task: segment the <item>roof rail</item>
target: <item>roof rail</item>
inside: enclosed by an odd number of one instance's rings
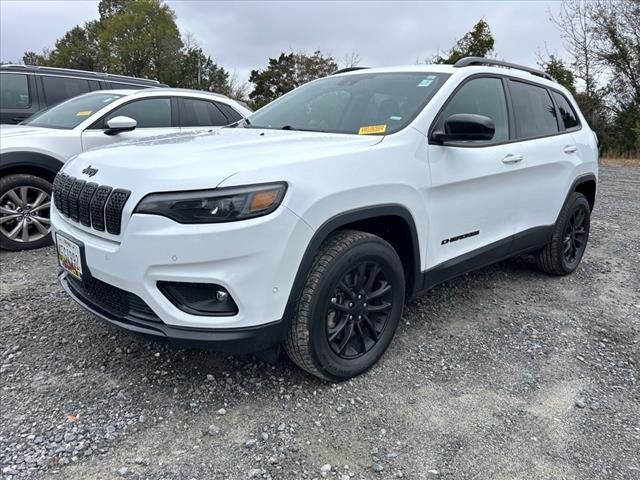
[[[456,62],[453,66],[458,68],[463,67],[484,65],[497,66],[525,71],[529,73],[555,82],[556,80],[550,75],[544,71],[503,61],[482,57],[464,57]]]
[[[367,67],[351,66],[353,67],[348,67],[341,69],[337,70],[329,75],[333,75],[345,73],[369,68],[371,67]]]
[[[5,68],[13,69],[15,68],[40,70],[44,72],[48,71],[55,72],[65,72],[82,74],[88,76],[94,76],[99,78],[110,79],[134,80],[136,81],[157,84],[161,84],[158,80],[114,74],[103,72],[55,67],[35,65],[17,64],[1,64],[0,67]]]

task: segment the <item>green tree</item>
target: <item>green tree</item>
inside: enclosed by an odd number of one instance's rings
[[[47,63],[50,66],[90,70],[95,70],[97,67],[97,40],[96,36],[99,23],[95,21],[86,23],[84,28],[77,26],[68,31],[63,37],[56,41],[55,46],[48,58]]]
[[[574,95],[576,94],[575,81],[573,72],[569,69],[561,59],[552,54],[547,60],[540,62],[540,66],[544,71],[550,75],[560,84],[569,90]]]
[[[462,58],[470,56],[482,57],[486,57],[492,54],[494,50],[494,40],[488,23],[483,18],[476,23],[471,31],[466,33],[463,37],[456,41],[453,47],[448,51],[442,54],[438,54],[432,59],[432,63],[441,64],[453,64]]]
[[[254,84],[254,89],[249,95],[255,107],[260,107],[301,85],[315,79],[326,76],[337,70],[338,66],[333,57],[323,55],[319,50],[310,55],[302,53],[281,53],[278,58],[270,58],[268,66],[263,70],[251,70],[249,81]]]
[[[99,58],[102,68],[111,73],[158,79],[162,82],[175,84],[178,76],[181,54],[182,42],[173,11],[159,0],[138,0],[126,2],[122,8],[100,20],[101,26],[98,32]]]
[[[231,94],[230,80],[229,73],[223,68],[214,63],[212,59],[204,54],[201,48],[197,47],[193,47],[186,50],[183,55],[180,62],[179,76],[176,83],[177,87],[188,88],[201,89],[229,95]]]

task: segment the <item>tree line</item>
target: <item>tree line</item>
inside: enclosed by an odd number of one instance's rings
[[[23,57],[24,64],[31,64],[99,71],[156,79],[171,86],[209,90],[247,101],[256,108],[313,79],[328,75],[340,67],[358,65],[359,57],[355,52],[340,62],[321,52],[283,52],[277,57],[268,59],[266,68],[251,70],[249,81],[252,87],[238,80],[206,54],[191,35],[182,36],[176,24],[174,12],[161,0],[99,0],[99,18],[72,29],[56,41],[53,48],[39,53],[26,51]],[[540,56],[539,66],[573,93],[582,111],[599,138],[601,154],[620,155],[638,155],[640,151],[640,0],[593,0],[586,2],[579,0],[564,0],[557,15],[551,17],[566,44],[565,61],[556,53]],[[495,57],[494,39],[489,24],[482,18],[447,51],[437,53],[425,62],[451,64],[466,56]]]

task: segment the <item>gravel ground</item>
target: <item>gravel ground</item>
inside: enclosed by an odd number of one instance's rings
[[[406,308],[401,326],[389,351],[370,372],[349,382],[331,385],[313,379],[285,360],[274,366],[253,359],[172,348],[122,331],[87,314],[68,300],[54,281],[54,249],[1,254],[0,337],[0,475],[9,478],[121,479],[332,478],[341,480],[374,478],[443,479],[640,479],[640,277],[640,167],[603,168],[589,246],[577,273],[561,279],[545,276],[520,259],[504,262],[441,285]]]

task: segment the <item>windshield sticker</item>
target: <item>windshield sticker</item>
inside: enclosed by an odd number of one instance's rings
[[[391,118],[389,119],[395,121],[399,121],[403,118],[399,116],[392,116],[388,118]]]
[[[435,79],[436,77],[433,75],[429,75],[419,82],[417,86],[420,87],[427,87],[431,85]]]
[[[384,133],[386,132],[387,124],[383,124],[381,125],[363,126],[359,128],[358,134],[361,135],[377,134]]]
[[[91,115],[92,111],[90,110],[83,110],[85,111],[80,111],[76,113],[76,116],[87,116]]]

